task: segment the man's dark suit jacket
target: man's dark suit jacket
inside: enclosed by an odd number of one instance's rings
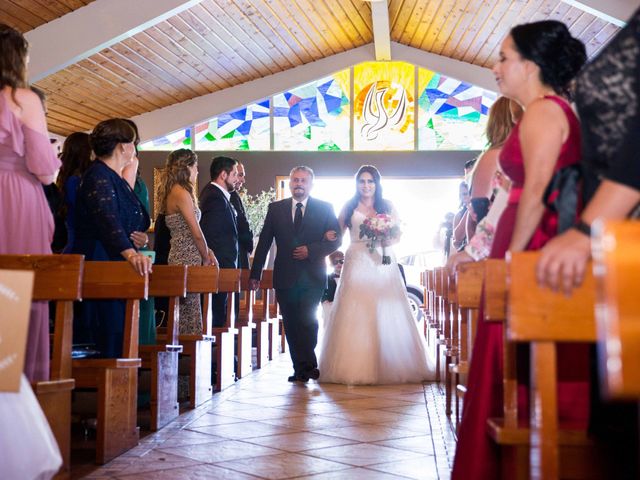
[[[254,246],[253,237],[253,232],[251,231],[249,223],[246,217],[246,213],[241,198],[237,192],[233,191],[230,198],[231,203],[235,209],[237,214],[236,220],[237,220],[239,250],[238,267],[245,269],[249,268],[249,259]]]
[[[321,301],[323,302],[327,301],[330,302],[334,302],[335,295],[337,288],[337,277],[335,273],[328,274],[327,283],[327,287],[324,292]]]
[[[274,288],[285,289],[297,286],[310,288],[325,289],[327,281],[325,257],[337,249],[341,243],[341,234],[337,219],[329,203],[309,197],[300,230],[297,235],[294,229],[292,213],[292,198],[286,199],[270,204],[254,257],[250,278],[259,280],[266,257],[274,238],[278,247],[274,266]],[[295,260],[292,255],[295,247],[307,245],[309,256],[304,260]],[[335,231],[339,237],[334,241],[324,241],[324,234],[329,230]]]
[[[202,215],[200,221],[200,225],[208,245],[214,252],[221,268],[236,268],[238,255],[238,233],[236,223],[235,214],[230,203],[225,197],[223,192],[216,186],[210,183],[201,191],[199,202]]]

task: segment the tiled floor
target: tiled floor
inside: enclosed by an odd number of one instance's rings
[[[443,395],[436,384],[352,387],[328,384],[290,384],[285,380],[291,369],[288,355],[282,355],[278,360],[238,382],[234,386],[215,396],[212,402],[181,416],[177,421],[155,434],[145,437],[136,448],[84,477],[94,479],[258,479],[300,478],[311,479],[448,479],[455,445],[449,423],[444,414]]]

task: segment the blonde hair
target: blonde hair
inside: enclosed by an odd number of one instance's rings
[[[508,137],[514,125],[511,110],[511,100],[505,97],[501,96],[494,103],[490,109],[486,129],[486,134],[489,149],[502,146]]]
[[[196,153],[188,149],[179,149],[170,153],[167,158],[163,175],[163,179],[160,185],[158,194],[160,199],[160,205],[158,213],[165,214],[166,210],[167,198],[174,186],[179,185],[187,191],[191,196],[195,205],[197,205],[197,198],[195,190],[195,186],[190,179],[191,174],[188,168],[197,163],[197,157]]]

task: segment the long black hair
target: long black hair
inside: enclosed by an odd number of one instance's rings
[[[351,227],[351,219],[353,212],[357,207],[360,199],[360,195],[358,191],[358,182],[360,177],[363,173],[367,173],[371,174],[375,183],[374,206],[376,213],[390,213],[391,209],[389,203],[382,197],[381,175],[376,167],[371,165],[364,165],[360,167],[355,176],[356,192],[353,198],[348,201],[345,207],[345,224],[349,227]]]

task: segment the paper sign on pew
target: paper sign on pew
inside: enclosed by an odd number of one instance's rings
[[[13,392],[19,391],[20,381],[24,366],[31,301],[33,291],[34,271],[25,271],[0,270],[0,392],[6,391]]]

